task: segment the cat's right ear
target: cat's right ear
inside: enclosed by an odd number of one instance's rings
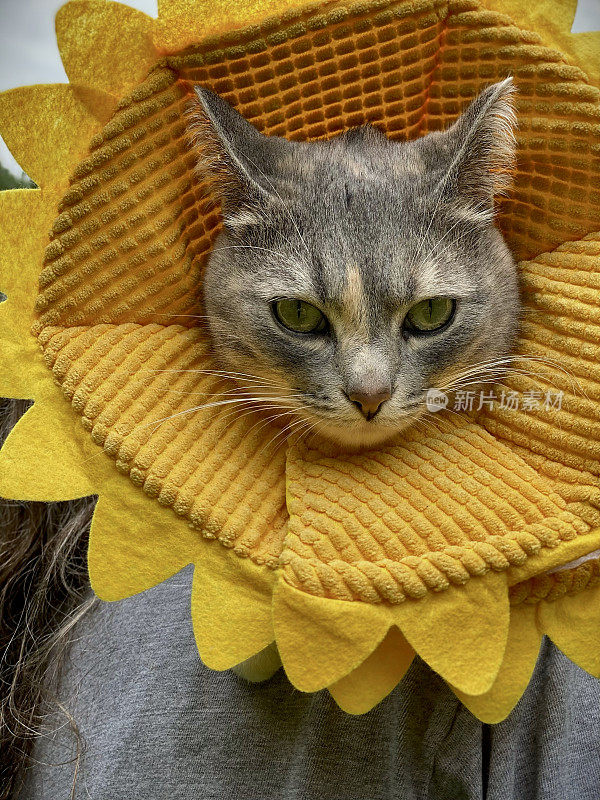
[[[440,190],[447,199],[457,203],[484,217],[492,218],[494,213],[494,196],[507,193],[511,184],[516,160],[516,144],[515,131],[517,124],[514,102],[516,90],[511,76],[501,81],[489,86],[471,101],[467,108],[449,128],[418,140],[424,154],[428,155],[430,166],[441,171],[442,175],[434,191]]]
[[[194,97],[187,114],[190,138],[197,155],[197,171],[200,178],[207,183],[208,191],[220,202],[225,226],[232,231],[259,221],[262,210],[272,197],[272,185],[269,173],[274,163],[281,140],[277,137],[267,137],[254,128],[243,116],[217,94],[205,88],[197,86],[194,91]]]

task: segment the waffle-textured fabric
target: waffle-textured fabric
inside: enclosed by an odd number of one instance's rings
[[[599,35],[568,35],[574,3],[507,0],[503,15],[494,0],[383,0],[303,4],[270,0],[232,11],[228,5],[182,0],[162,2],[158,20],[108,2],[73,0],[57,14],[57,38],[70,84],[13,90],[0,96],[0,130],[20,162],[41,189],[6,193],[0,198],[2,286],[9,298],[1,310],[6,352],[0,386],[4,394],[36,400],[2,449],[0,491],[10,498],[46,500],[100,494],[90,539],[89,564],[93,588],[105,600],[117,600],[149,588],[193,561],[192,615],[200,656],[213,669],[227,669],[275,642],[288,677],[303,692],[328,688],[343,709],[364,713],[394,689],[417,652],[482,720],[496,721],[505,717],[529,682],[543,633],[588,672],[600,675],[600,561],[578,562],[600,548],[600,120]],[[379,448],[351,455],[322,440],[300,441],[261,413],[234,415],[228,406],[201,406],[232,387],[215,374],[199,297],[204,267],[220,221],[194,171],[194,156],[185,133],[185,110],[196,82],[216,90],[264,133],[314,140],[369,121],[397,140],[415,138],[448,125],[484,86],[511,74],[518,89],[518,156],[513,193],[498,205],[498,223],[519,262],[525,311],[518,348],[524,363],[500,388],[528,404],[438,414],[435,430],[409,432]]]

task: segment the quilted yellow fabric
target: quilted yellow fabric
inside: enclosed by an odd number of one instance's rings
[[[578,561],[600,549],[600,34],[569,34],[575,0],[372,0],[337,2],[174,0],[159,2],[158,20],[105,0],[72,0],[57,14],[57,38],[70,84],[19,88],[0,95],[0,131],[20,164],[41,188],[0,195],[0,263],[2,276],[0,393],[35,400],[0,451],[0,491],[5,497],[47,501],[99,494],[88,550],[92,587],[104,600],[116,600],[147,589],[194,562],[192,615],[200,656],[213,669],[228,669],[276,641],[288,678],[303,692],[327,687],[341,708],[362,714],[383,699],[401,679],[417,651],[481,720],[495,722],[507,716],[529,681],[543,633],[587,671],[600,676],[600,560]],[[439,412],[435,424],[373,450],[351,455],[318,438],[306,443],[257,408],[241,415],[227,402],[232,386],[212,361],[198,293],[207,256],[221,224],[195,174],[183,116],[196,81],[217,91],[264,133],[315,140],[370,120],[396,139],[414,138],[447,126],[482,87],[513,74],[518,91],[518,159],[513,193],[499,204],[498,222],[519,262],[525,310],[519,343],[524,365],[503,381],[507,395],[542,399],[526,407]],[[560,391],[561,406],[542,401]]]

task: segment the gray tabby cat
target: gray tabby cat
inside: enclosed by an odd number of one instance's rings
[[[487,379],[507,363],[515,339],[520,309],[515,261],[494,222],[494,196],[507,190],[515,157],[513,82],[511,77],[484,90],[449,129],[411,141],[392,141],[369,124],[311,144],[264,136],[216,94],[198,86],[190,122],[201,178],[208,179],[221,205],[224,225],[207,264],[203,298],[217,360],[250,396],[259,397],[265,406],[293,416],[302,431],[312,429],[348,448],[376,446],[395,435],[426,413],[426,392],[432,387],[448,388]]]

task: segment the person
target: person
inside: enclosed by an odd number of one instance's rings
[[[189,612],[191,565],[164,583],[135,597],[109,605],[93,598],[85,566],[85,550],[94,497],[68,503],[46,504],[5,502],[2,509],[0,598],[2,647],[1,768],[0,798],[22,800],[227,800],[499,800],[596,800],[600,795],[600,682],[572,663],[546,638],[529,688],[508,718],[498,725],[484,725],[471,715],[439,677],[417,658],[397,688],[370,713],[352,717],[339,709],[326,690],[308,695],[294,689],[281,670],[263,684],[249,684],[230,671],[220,673],[205,668],[198,657]],[[5,435],[28,405],[22,401],[5,401],[1,411]]]

